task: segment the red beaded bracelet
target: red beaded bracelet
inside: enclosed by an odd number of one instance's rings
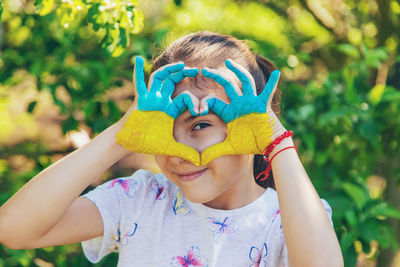
[[[282,140],[289,137],[293,137],[293,132],[291,131],[286,131],[281,135],[279,136],[267,147],[265,152],[264,155],[267,156],[271,153],[274,147],[280,143],[281,143]]]
[[[268,166],[266,171],[264,171],[257,175],[256,180],[259,181],[263,181],[267,179],[270,171],[271,171],[271,163],[273,158],[279,153],[287,149],[291,148],[295,148],[297,152],[297,148],[294,146],[285,147],[276,153],[275,153],[271,159],[270,161],[268,158],[268,156],[272,151],[275,147],[276,145],[280,144],[283,139],[294,136],[292,131],[285,131],[282,135],[278,137],[269,145],[268,146],[264,154],[264,160],[268,162]],[[262,175],[264,174],[264,177],[261,179],[258,178]]]

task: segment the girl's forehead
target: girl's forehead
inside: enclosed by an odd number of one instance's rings
[[[190,91],[194,95],[200,100],[206,96],[210,94],[215,94],[219,98],[224,101],[229,103],[230,99],[226,93],[225,88],[209,78],[205,78],[201,73],[199,75],[193,78],[190,77],[185,79],[177,84],[176,85],[172,97],[173,98],[185,91]],[[227,75],[232,83],[238,82],[238,79],[236,77],[232,77],[232,75]],[[238,94],[242,94],[239,91]],[[236,84],[239,86],[241,84]]]

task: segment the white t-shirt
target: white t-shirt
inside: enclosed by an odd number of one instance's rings
[[[82,242],[83,251],[88,260],[94,263],[99,262],[103,257],[111,252],[119,252],[118,266],[177,266],[181,267],[204,266],[252,266],[287,266],[287,251],[281,224],[281,219],[276,190],[269,188],[257,199],[244,207],[232,210],[217,210],[201,204],[193,203],[186,199],[180,189],[162,174],[154,174],[145,170],[139,170],[129,177],[120,178],[109,181],[83,196],[94,202],[101,214],[104,225],[104,232],[103,236]],[[322,202],[331,218],[331,209],[326,200]]]

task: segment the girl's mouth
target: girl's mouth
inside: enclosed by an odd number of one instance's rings
[[[176,173],[180,180],[184,181],[188,181],[196,179],[205,173],[205,172],[208,168],[195,172],[180,173]]]

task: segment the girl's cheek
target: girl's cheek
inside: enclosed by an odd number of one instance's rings
[[[200,153],[208,147],[222,142],[226,139],[227,133],[227,127],[221,123],[216,122],[207,122],[210,126],[197,129],[192,129],[195,125],[191,125],[186,127],[182,125],[176,124],[174,128],[173,134],[175,141],[191,147],[198,151]]]
[[[226,135],[227,134],[222,131],[213,130],[207,131],[207,133],[197,134],[197,136],[195,137],[191,137],[193,138],[195,143],[196,143],[197,149],[195,149],[201,153],[207,148],[211,146],[222,142],[226,139]]]

